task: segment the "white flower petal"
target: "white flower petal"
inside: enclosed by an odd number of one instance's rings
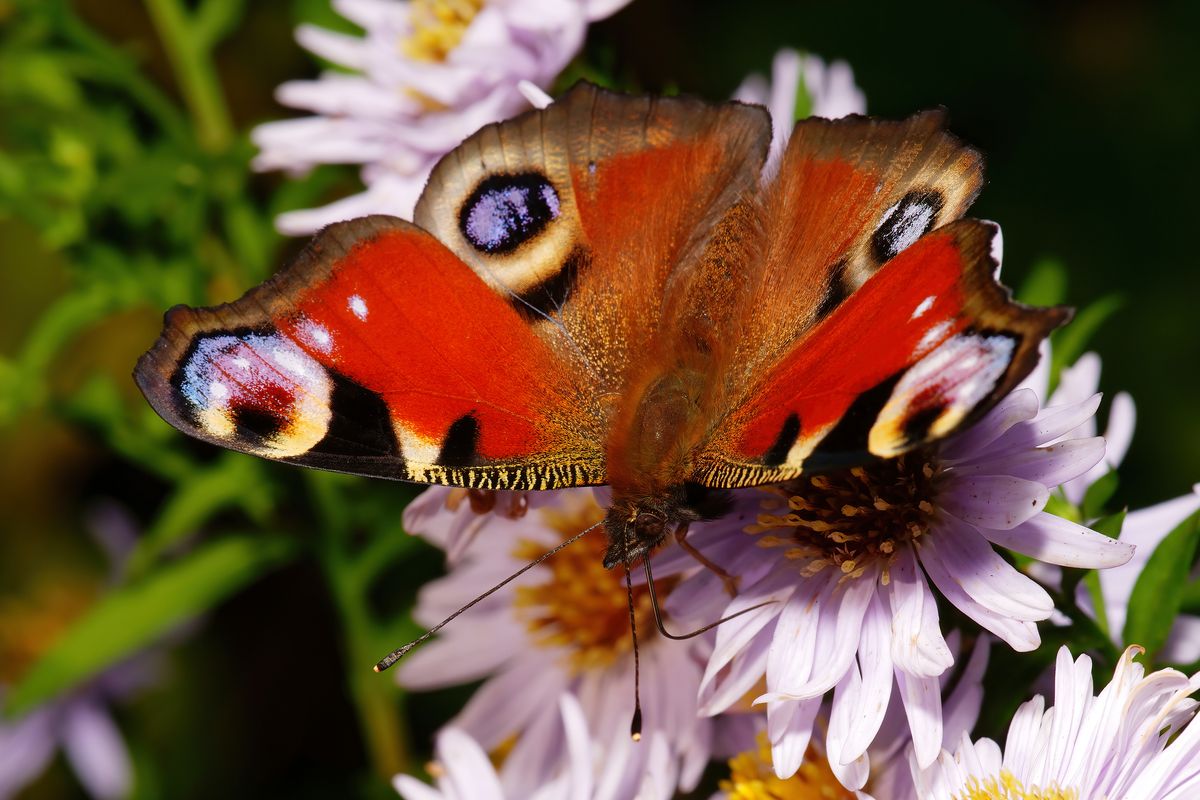
[[[1034,419],[1038,412],[1038,398],[1030,389],[1018,389],[1005,397],[977,423],[964,432],[950,438],[939,451],[939,455],[948,462],[968,458],[978,454],[1016,424]]]
[[[998,555],[984,537],[973,527],[945,519],[922,542],[922,558],[931,551],[936,551],[937,556],[953,578],[975,601],[997,613],[1019,620],[1036,621],[1047,618],[1054,607],[1052,599],[1042,587],[1020,572]]]
[[[104,800],[129,796],[133,785],[133,769],[129,753],[122,735],[109,714],[94,701],[75,703],[64,721],[63,746],[76,774],[92,796]]]
[[[952,484],[939,492],[936,504],[958,519],[973,525],[997,529],[1010,529],[1022,523],[1044,508],[1049,498],[1049,491],[1045,486],[1037,482],[1005,475],[970,475],[955,478]]]
[[[932,764],[940,752],[942,737],[941,689],[937,678],[912,676],[897,669],[896,677],[913,740],[913,745],[917,764],[923,768]]]
[[[437,737],[438,758],[445,768],[446,774],[443,779],[451,788],[454,797],[482,800],[504,800],[504,794],[491,762],[476,741],[462,731],[455,728],[445,728]]]
[[[953,664],[953,658],[940,631],[936,602],[917,566],[916,556],[912,548],[904,548],[898,553],[890,571],[890,581],[887,592],[890,602],[892,618],[891,656],[897,667],[913,675],[930,676],[940,675]]]
[[[1045,447],[1025,450],[992,460],[980,459],[967,466],[956,468],[955,474],[969,475],[976,474],[1012,476],[1040,483],[1047,487],[1054,487],[1083,474],[1104,460],[1105,440],[1101,437],[1065,440]]]
[[[891,698],[893,682],[893,664],[890,653],[892,635],[888,610],[883,599],[877,593],[873,596],[862,625],[862,635],[858,656],[858,663],[861,685],[844,701],[847,708],[846,729],[841,754],[843,760],[854,760],[864,754],[880,729]]]
[[[920,551],[921,563],[930,578],[948,601],[973,620],[1020,652],[1035,650],[1040,641],[1036,626],[1033,622],[1019,620],[994,612],[976,601],[968,594],[943,563],[934,549],[924,548]]]
[[[1004,530],[981,528],[980,533],[992,543],[1047,563],[1068,567],[1100,569],[1122,565],[1129,561],[1135,550],[1134,545],[1122,540],[1117,540],[1052,514],[1041,512],[1015,528]]]

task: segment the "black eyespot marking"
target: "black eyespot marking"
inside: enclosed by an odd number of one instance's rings
[[[944,405],[934,405],[913,412],[904,422],[903,431],[907,443],[914,444],[924,441],[928,437],[930,429],[935,422],[941,417],[945,410]]]
[[[377,457],[397,457],[400,453],[388,408],[381,396],[338,374],[332,373],[334,380],[331,402],[332,418],[326,436],[312,449],[317,452],[333,455]]]
[[[257,444],[266,441],[284,430],[290,422],[283,417],[259,406],[243,405],[231,405],[230,412],[233,422],[239,432],[248,440]]]
[[[845,275],[847,263],[844,259],[833,266],[828,277],[828,281],[821,299],[814,313],[813,324],[821,321],[831,313],[849,296],[845,282]]]
[[[477,450],[480,431],[479,421],[472,412],[459,418],[452,423],[443,440],[437,463],[443,466],[464,467],[475,465],[477,458]]]
[[[775,442],[763,457],[763,463],[768,466],[779,466],[786,460],[788,453],[798,438],[801,431],[800,417],[793,411],[785,420]]]
[[[561,213],[560,202],[555,189],[545,177],[536,173],[525,173],[517,175],[491,175],[479,184],[461,207],[459,217],[460,230],[471,245],[481,252],[495,254],[510,252],[538,235]]]
[[[552,276],[530,287],[513,298],[514,307],[532,320],[541,319],[559,311],[565,304],[576,286],[579,275],[589,259],[587,252],[581,248],[575,248],[570,253],[560,269]]]
[[[903,375],[901,371],[859,395],[833,429],[819,443],[805,465],[807,469],[821,470],[852,466],[861,462],[869,455],[868,442],[869,433],[880,413],[890,398],[897,383]]]
[[[880,264],[888,261],[936,226],[938,216],[944,205],[944,199],[940,192],[933,190],[915,190],[908,193],[886,213],[881,223],[872,235],[871,244],[873,255]]]

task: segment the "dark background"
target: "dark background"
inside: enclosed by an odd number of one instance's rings
[[[1018,287],[1036,262],[1054,258],[1068,271],[1067,302],[1082,307],[1115,292],[1124,302],[1091,342],[1104,359],[1103,390],[1130,390],[1139,406],[1138,430],[1122,472],[1116,501],[1138,507],[1181,494],[1200,478],[1200,337],[1195,314],[1200,282],[1195,245],[1200,209],[1200,3],[1034,3],[992,2],[901,4],[704,0],[636,0],[623,12],[591,29],[586,59],[611,68],[619,82],[652,90],[681,90],[722,99],[751,71],[768,72],[775,49],[787,45],[851,63],[872,114],[898,117],[939,104],[950,110],[952,130],[987,154],[988,183],[972,214],[1001,222],[1005,232],[1005,281]],[[116,715],[143,755],[161,765],[163,785],[146,796],[348,796],[363,791],[366,757],[340,675],[337,623],[313,565],[303,560],[224,603],[173,657],[169,681]],[[14,586],[48,562],[95,562],[79,522],[99,497],[116,497],[142,522],[154,515],[164,490],[79,429],[48,413],[28,415],[0,430],[2,525],[0,576]],[[218,52],[221,76],[238,129],[294,114],[274,103],[271,92],[283,80],[317,75],[319,67],[291,38],[297,18],[339,25],[322,0],[251,3],[243,21]],[[67,280],[60,259],[18,220],[0,219],[5,254],[0,279],[0,349],[12,348]],[[171,72],[143,7],[129,0],[87,0],[74,6],[90,24],[134,54],[155,83],[173,93]],[[62,359],[63,373],[101,367],[125,381],[134,360],[156,333],[160,308],[118,318]],[[465,696],[454,692],[410,699],[413,740],[424,741]],[[61,762],[35,788],[31,797],[72,797],[79,791]],[[354,170],[334,170],[326,191],[328,201],[357,190]],[[286,179],[274,174],[254,177],[249,190],[265,197]],[[436,574],[438,559],[431,551],[420,562],[428,575]],[[278,263],[300,243],[283,245]]]

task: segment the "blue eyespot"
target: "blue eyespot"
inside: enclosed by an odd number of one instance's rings
[[[518,175],[492,175],[479,184],[465,202],[460,212],[460,228],[467,241],[478,250],[490,254],[510,252],[540,234],[560,213],[560,201],[555,189],[545,177],[536,173],[526,173]]]

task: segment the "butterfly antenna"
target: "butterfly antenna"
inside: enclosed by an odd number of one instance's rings
[[[525,565],[506,578],[472,600],[426,631],[416,639],[390,653],[376,664],[372,669],[377,673],[382,672],[390,667],[406,655],[414,648],[427,640],[438,631],[466,611],[479,603],[526,572],[575,542],[601,525],[602,521],[594,524],[569,538]]]
[[[630,729],[631,738],[635,742],[640,741],[642,736],[642,712],[640,702],[640,669],[639,652],[636,629],[636,619],[630,567],[629,562],[624,562],[633,649],[635,683],[634,688],[635,706]]]
[[[776,600],[768,600],[725,617],[686,634],[680,635],[673,634],[666,630],[657,596],[649,558],[648,554],[643,556],[643,564],[650,595],[654,619],[658,630],[664,637],[674,640],[684,640],[692,638],[708,631],[724,623],[755,610],[779,601]]]

